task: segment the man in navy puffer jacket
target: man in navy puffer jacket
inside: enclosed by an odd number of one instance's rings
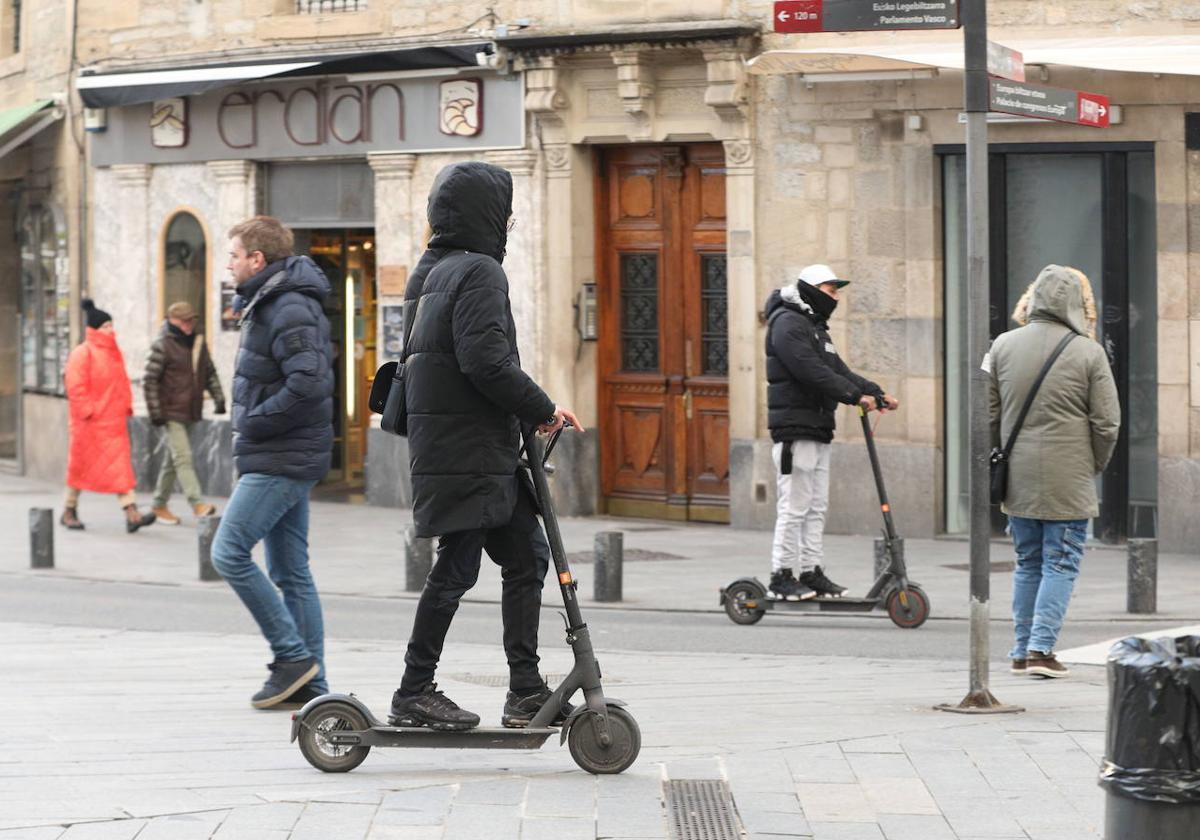
[[[331,460],[334,377],[330,326],[321,304],[331,291],[328,279],[308,256],[293,256],[293,235],[278,220],[260,215],[230,229],[230,269],[242,302],[240,343],[233,382],[234,461],[240,476],[212,546],[213,564],[247,606],[271,646],[274,657],[266,684],[251,700],[256,709],[304,702],[328,691],[323,662],[323,625],[320,601],[309,569],[307,541],[310,488],[328,472]],[[250,557],[258,541],[264,541],[269,580]]]

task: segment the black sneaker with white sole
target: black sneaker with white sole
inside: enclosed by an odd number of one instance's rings
[[[799,582],[812,589],[821,597],[842,597],[848,592],[847,588],[835,583],[827,577],[820,566],[816,566],[813,570],[800,574]]]
[[[320,667],[317,659],[312,656],[303,660],[288,662],[277,661],[269,664],[268,668],[271,673],[261,690],[252,696],[252,707],[259,709],[271,708],[286,700],[319,674]]]
[[[550,699],[553,692],[545,682],[539,687],[524,691],[508,691],[500,723],[505,727],[520,728],[527,727],[535,715]],[[560,727],[575,708],[564,700],[556,715],[548,725]]]
[[[303,686],[285,700],[271,707],[273,710],[286,711],[294,711],[301,708],[310,701],[322,696],[330,692],[314,689],[310,683]]]
[[[478,726],[480,722],[479,716],[460,707],[437,688],[436,683],[430,683],[420,693],[404,695],[399,689],[394,693],[388,720],[394,726],[426,727],[437,730],[467,730]]]

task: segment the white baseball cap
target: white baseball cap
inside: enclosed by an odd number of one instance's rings
[[[851,281],[840,279],[828,265],[820,264],[806,266],[799,274],[798,281],[814,287],[827,283],[834,283],[839,289],[848,285]]]

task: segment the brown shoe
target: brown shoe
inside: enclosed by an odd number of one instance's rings
[[[212,516],[216,514],[217,510],[215,506],[204,502],[193,505],[193,510],[194,516],[198,518],[208,516]]]
[[[177,525],[181,522],[180,518],[174,515],[166,506],[152,508],[152,511],[155,515],[158,522],[168,525]]]
[[[60,519],[60,524],[71,530],[84,530],[85,526],[78,518],[76,507],[65,507]]]
[[[1011,661],[1011,673],[1015,675],[1023,675],[1027,674],[1027,660],[1023,658],[1013,658]]]
[[[124,508],[126,515],[126,532],[133,533],[143,527],[149,526],[155,522],[157,517],[152,511],[142,515],[138,510],[136,504],[130,504]]]
[[[1053,653],[1047,653],[1030,650],[1027,654],[1026,673],[1049,678],[1061,678],[1069,675],[1069,669],[1058,661]]]

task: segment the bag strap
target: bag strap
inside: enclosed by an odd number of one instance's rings
[[[1061,340],[1047,359],[1026,398],[1003,451],[1004,458],[1008,459],[1011,454],[1017,437],[1039,389],[1051,368],[1065,348],[1076,335],[1073,331],[1069,331],[1065,337]]]

